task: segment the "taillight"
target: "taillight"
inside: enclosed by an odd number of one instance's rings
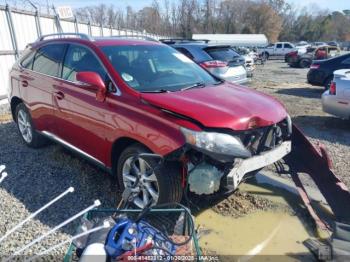
[[[336,95],[336,83],[332,81],[329,89],[329,94],[332,95]]]
[[[310,69],[317,69],[321,66],[318,64],[312,64],[310,67]]]
[[[211,61],[207,61],[199,64],[203,67],[206,68],[216,68],[225,67],[229,64],[226,62],[217,60],[213,60]]]

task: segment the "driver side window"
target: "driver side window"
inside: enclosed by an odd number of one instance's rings
[[[81,46],[75,45],[70,45],[66,54],[63,66],[62,73],[62,78],[69,81],[76,82],[76,74],[79,72],[89,71],[98,73],[105,82],[108,80],[108,76],[105,70],[99,61],[93,53],[87,48]]]

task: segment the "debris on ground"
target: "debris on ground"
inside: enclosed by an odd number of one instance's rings
[[[218,213],[225,216],[231,216],[237,218],[257,211],[261,211],[276,210],[284,212],[293,212],[287,205],[269,200],[269,199],[257,196],[250,193],[245,192],[237,191],[211,208]]]

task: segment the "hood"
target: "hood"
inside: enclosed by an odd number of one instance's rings
[[[141,93],[142,99],[153,105],[173,112],[195,120],[206,127],[215,128],[226,128],[234,130],[244,130],[271,125],[284,119],[288,115],[282,104],[275,99],[262,93],[243,87],[224,82],[223,84],[216,86],[210,86],[203,88],[199,88],[182,91],[167,93]]]

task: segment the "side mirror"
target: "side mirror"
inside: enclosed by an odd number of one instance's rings
[[[107,90],[104,82],[100,76],[100,75],[95,72],[78,72],[76,75],[76,80],[83,83],[87,84],[92,88],[96,90],[96,100],[100,102],[103,102],[105,99]]]

